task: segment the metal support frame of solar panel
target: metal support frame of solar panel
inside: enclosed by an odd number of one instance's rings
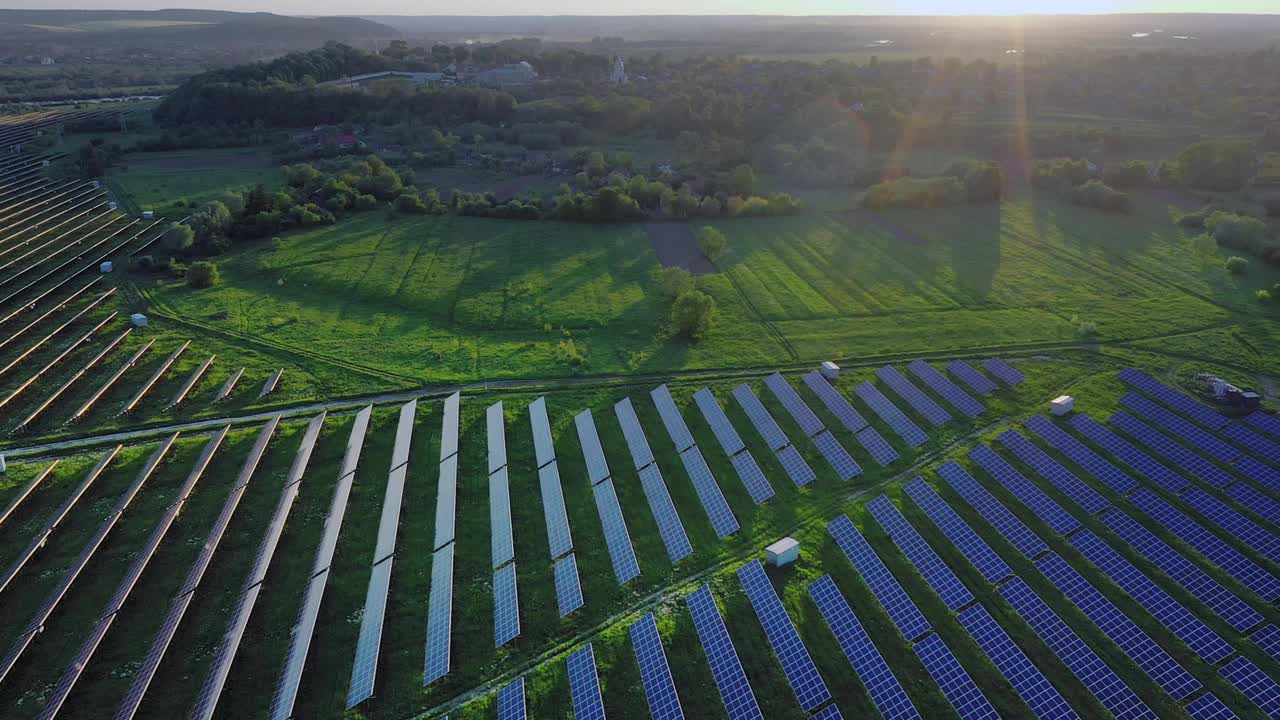
[[[67,296],[58,300],[57,302],[21,328],[11,333],[7,333],[4,338],[0,339],[0,350],[21,337],[28,331],[37,326],[54,314],[65,309],[67,305],[78,298],[100,282],[100,278],[94,278]],[[102,295],[109,296],[115,293],[115,288],[108,288]]]
[[[592,489],[604,533],[607,548],[617,584],[622,585],[639,576],[639,568],[626,524],[611,479],[607,478]]]
[[[1072,462],[1086,470],[1114,491],[1123,495],[1127,493],[1137,486],[1137,481],[1128,474],[1043,416],[1037,414],[1023,423],[1025,427],[1061,453]]]
[[[589,643],[569,655],[566,660],[567,672],[575,720],[606,720],[592,645]]]
[[[885,720],[908,720],[921,717],[899,682],[866,632],[830,576],[824,575],[807,585],[807,590],[862,684]]]
[[[734,388],[732,393],[742,409],[757,431],[765,441],[770,450],[776,452],[790,444],[790,441],[750,387],[744,383]]]
[[[732,425],[714,396],[705,386],[695,393],[693,398],[724,451],[728,455],[741,481],[755,504],[759,505],[775,496],[775,491]]]
[[[181,354],[185,352],[192,343],[189,339],[180,344],[138,389],[123,406],[118,414],[122,415],[131,412],[153,387],[168,371]]]
[[[998,435],[998,441],[1021,461],[1033,469],[1066,496],[1091,515],[1097,514],[1110,506],[1109,502],[1096,491],[1038,447],[1015,430],[1008,430]]]
[[[29,262],[0,281],[0,286],[6,285],[45,264],[64,252],[81,244],[120,219],[108,206],[105,196],[95,196],[75,206],[71,210],[87,205],[87,208],[77,213],[51,219],[47,226],[30,228],[23,233],[37,229],[41,230],[19,243],[8,247],[0,255],[4,260],[0,265],[0,271],[6,270],[26,260]],[[73,238],[65,244],[42,255],[38,254],[68,238]],[[31,246],[23,254],[15,255],[9,254],[26,246]],[[85,229],[98,222],[96,227]],[[49,238],[38,243],[43,238]]]
[[[1211,430],[1219,430],[1230,422],[1227,418],[1201,403],[1170,387],[1143,372],[1133,368],[1126,368],[1118,373],[1118,379],[1140,390]]]
[[[1120,398],[1120,403],[1149,419],[1181,440],[1190,444],[1222,462],[1230,462],[1241,455],[1239,450],[1222,440],[1154,402],[1136,393],[1131,392]]]
[[[0,401],[0,408],[4,407],[21,394],[47,373],[57,366],[66,358],[77,350],[102,328],[116,319],[118,312],[113,311],[85,334],[73,341],[55,357],[26,379],[13,388],[9,394]]]
[[[763,720],[762,714],[723,621],[718,608],[708,586],[704,585],[685,596],[687,606],[725,708],[730,720]]]
[[[932,425],[936,427],[946,423],[952,419],[952,415],[929,397],[905,376],[891,366],[883,366],[876,371],[876,376],[890,387]]]
[[[516,567],[514,563],[510,563],[493,572],[492,585],[494,604],[494,648],[502,646],[519,636],[521,631],[518,607],[518,596]]]
[[[1015,577],[999,588],[999,593],[1064,664],[1117,720],[1154,719],[1158,717],[1098,656],[1021,578]]]
[[[550,554],[553,560],[573,551],[573,543],[564,503],[563,494],[556,461],[554,459],[539,469],[539,484],[548,535]]]
[[[1073,416],[1068,422],[1075,431],[1110,454],[1117,457],[1143,477],[1171,492],[1177,492],[1190,482],[1171,469],[1094,419],[1082,413]]]
[[[17,494],[0,513],[0,526],[2,526],[17,509],[51,474],[61,460],[54,460],[33,477]]]
[[[890,465],[899,458],[899,454],[880,434],[874,427],[868,426],[855,434],[855,438],[880,466],[884,467]]]
[[[497,720],[526,720],[526,707],[524,678],[521,677],[497,691]]]
[[[272,372],[272,373],[263,384],[257,396],[258,399],[268,396],[275,391],[284,373],[284,368],[280,368]]]
[[[883,421],[887,423],[902,440],[912,447],[919,447],[928,441],[928,436],[907,416],[875,387],[869,382],[863,382],[856,387],[854,391]]]
[[[455,544],[449,543],[433,553],[431,573],[431,584],[429,592],[427,634],[425,653],[423,687],[428,686],[448,673],[450,665],[453,586],[453,571]]]
[[[648,613],[629,626],[628,630],[652,720],[683,720],[684,716],[672,675],[653,614]]]
[[[1221,429],[1218,434],[1250,452],[1274,464],[1280,464],[1280,443],[1275,442],[1241,425],[1233,423]]]
[[[1247,658],[1242,656],[1233,660],[1219,671],[1222,676],[1244,695],[1267,716],[1273,718],[1280,717],[1280,686],[1268,675]]]
[[[317,546],[310,577],[291,635],[290,644],[272,700],[270,717],[274,720],[284,720],[291,717],[299,688],[332,561],[362,449],[372,410],[371,404],[360,410],[355,417],[344,454],[321,539]]]
[[[213,402],[220,402],[226,399],[236,387],[239,381],[243,377],[246,367],[242,367],[232,373],[223,384],[215,395]]]
[[[1090,530],[1084,529],[1070,539],[1072,546],[1156,619],[1208,663],[1215,664],[1236,651],[1219,635]]]
[[[614,405],[614,411],[622,430],[626,444],[632,457],[634,468],[638,470],[656,462],[629,397],[625,397]]]
[[[694,440],[687,426],[666,385],[660,385],[650,391],[650,396],[658,412],[666,430],[675,445],[677,452],[683,452],[694,444]]]
[[[978,445],[969,452],[969,457],[995,479],[1056,533],[1065,536],[1080,526],[1079,521],[1048,496],[988,446]]]
[[[990,394],[998,389],[998,385],[982,374],[965,361],[958,359],[948,364],[948,371],[958,378],[974,391],[982,395]]]
[[[134,220],[106,236],[81,249],[79,253],[68,258],[58,265],[46,271],[39,276],[29,281],[21,287],[12,291],[0,301],[0,307],[6,307],[15,298],[41,283],[87,255],[96,251],[135,225],[140,221]],[[89,265],[68,275],[62,282],[69,280],[98,262],[107,257],[132,241],[138,235],[134,235],[101,254],[97,260],[91,261]]]
[[[903,485],[903,489],[906,494],[955,547],[979,572],[990,583],[995,583],[1013,574],[1012,569],[945,501],[926,481],[918,477]]]
[[[967,672],[956,659],[938,634],[930,634],[913,645],[912,649],[929,674],[937,684],[961,720],[996,720],[1000,717]]]
[[[693,485],[700,502],[719,539],[723,539],[739,530],[739,523],[733,514],[699,448],[695,445],[681,454],[680,459]]]
[[[576,415],[574,419],[584,461],[586,465],[589,482],[593,486],[610,477],[610,472],[590,409],[586,409]]]
[[[1245,418],[1245,422],[1280,439],[1280,418],[1270,415],[1258,410],[1256,410]]]
[[[1280,471],[1266,465],[1249,456],[1243,456],[1231,465],[1236,470],[1250,480],[1263,486],[1274,492],[1280,493]]]
[[[984,406],[940,372],[923,360],[915,360],[908,364],[908,370],[920,380],[945,399],[957,410],[969,417],[976,418],[984,411]]]
[[[806,436],[811,437],[825,430],[825,426],[812,411],[786,379],[776,372],[764,379],[764,384],[778,400]]]
[[[982,605],[973,605],[956,617],[960,623],[1036,716],[1042,720],[1055,720],[1080,717],[1057,690],[996,622]]]
[[[935,472],[1003,537],[1008,542],[1025,557],[1033,558],[1048,550],[1047,545],[1016,516],[1010,511],[984,487],[966,470],[956,462],[948,460],[938,467]]]
[[[805,383],[826,407],[830,413],[838,419],[844,427],[855,434],[868,426],[868,422],[830,382],[817,371],[812,371],[802,378]]]
[[[1206,491],[1200,488],[1190,488],[1179,499],[1216,526],[1242,543],[1275,563],[1280,563],[1280,546],[1275,535],[1249,519]]]
[[[1118,411],[1109,418],[1109,423],[1137,440],[1177,467],[1214,487],[1223,487],[1232,481],[1231,475],[1200,455],[1153,428],[1138,418],[1124,411]]]
[[[676,563],[692,554],[691,544],[669,494],[660,472],[655,463],[638,470],[642,488],[659,529],[661,537],[671,562]]]
[[[949,567],[925,541],[886,495],[879,495],[866,505],[868,511],[948,608],[955,611],[973,601],[974,596]]]
[[[1043,575],[1077,607],[1142,670],[1174,699],[1183,700],[1201,687],[1201,683],[1189,673],[1144,631],[1056,553],[1051,553],[1035,563]]]
[[[1025,380],[1025,376],[1002,359],[998,358],[990,358],[983,362],[983,369],[990,373],[1009,386],[1013,386],[1019,384]]]
[[[135,367],[140,358],[156,343],[153,337],[141,347],[104,382],[95,392],[91,394],[77,410],[68,417],[65,423],[69,423],[78,420],[94,406],[128,370]]]
[[[857,530],[848,516],[841,514],[827,524],[827,529],[907,641],[914,640],[930,630],[931,626],[917,607],[865,539]]]
[[[1209,561],[1234,578],[1247,588],[1268,602],[1272,602],[1280,597],[1280,583],[1275,576],[1255,563],[1185,514],[1145,488],[1134,492],[1129,499],[1138,509]]]
[[[792,688],[801,707],[808,711],[812,711],[832,698],[830,693],[791,619],[768,578],[759,560],[753,560],[736,570],[739,581]]]
[[[1244,482],[1237,482],[1228,487],[1224,492],[1236,503],[1254,515],[1273,525],[1280,527],[1280,502]]]
[[[583,606],[583,599],[577,569],[575,556],[571,553],[555,561],[553,568],[553,576],[556,593],[559,616],[563,618]]]
[[[188,395],[205,375],[209,368],[214,362],[216,355],[211,355],[197,367],[179,388],[172,399],[166,407],[166,410],[175,407],[183,402]]]
[[[1237,715],[1212,693],[1206,693],[1186,704],[1184,709],[1193,720],[1236,720]]]

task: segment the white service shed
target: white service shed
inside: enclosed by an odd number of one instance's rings
[[[1055,416],[1063,416],[1071,412],[1074,407],[1074,399],[1072,396],[1062,395],[1051,401],[1051,414]]]
[[[144,314],[140,313],[135,313],[131,315],[130,320],[133,326],[138,327],[146,327],[149,323],[148,317]]]
[[[819,370],[821,375],[828,380],[833,382],[839,379],[840,367],[832,361],[825,361],[821,363]]]
[[[113,268],[113,261],[103,261],[100,265],[100,272],[104,274],[112,272]]]
[[[799,543],[794,538],[784,537],[765,548],[766,560],[769,565],[780,567],[791,563],[798,559]]]

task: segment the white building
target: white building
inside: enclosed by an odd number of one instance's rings
[[[616,56],[614,62],[609,78],[609,83],[620,85],[627,83],[627,77],[623,58],[620,56]]]

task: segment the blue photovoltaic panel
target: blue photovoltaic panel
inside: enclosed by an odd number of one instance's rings
[[[566,513],[560,479],[556,462],[552,461],[539,469],[539,481],[551,557],[557,558],[574,549]]]
[[[883,467],[891,464],[899,458],[899,454],[880,434],[874,427],[868,426],[855,435],[856,440],[863,446],[877,463]]]
[[[625,441],[632,457],[634,466],[638,469],[656,462],[642,428],[629,398],[625,397],[614,405],[615,414],[623,432]]]
[[[916,360],[908,365],[908,370],[962,413],[970,417],[976,417],[983,412],[983,405],[969,395],[944,375],[923,360]]]
[[[936,472],[1007,541],[1025,557],[1032,558],[1047,550],[1047,545],[1019,519],[983,487],[962,467],[954,461],[947,461],[937,468]]]
[[[1201,684],[1118,608],[1107,599],[1059,556],[1051,553],[1035,563],[1038,569],[1107,636],[1162,688],[1175,699],[1182,700],[1200,688]]]
[[[887,496],[881,494],[866,505],[867,509],[943,601],[948,608],[954,611],[974,600],[973,595],[911,525]]]
[[[442,462],[446,459],[457,454],[458,450],[460,411],[460,393],[456,392],[446,398],[443,405],[443,414],[441,436],[441,451],[440,458]]]
[[[1274,492],[1280,492],[1280,471],[1272,468],[1251,457],[1244,456],[1233,463],[1233,467],[1239,472],[1251,480],[1266,487]]]
[[[1108,460],[1099,455],[1074,437],[1043,416],[1037,415],[1024,422],[1024,426],[1030,430],[1073,462],[1093,475],[1117,493],[1124,494],[1131,490],[1137,485],[1137,481]]]
[[[493,568],[497,568],[514,559],[513,537],[510,507],[509,486],[507,468],[504,466],[490,476],[489,481],[491,532],[491,563]]]
[[[763,717],[709,588],[704,585],[686,596],[686,602],[718,689],[730,720],[763,720]]]
[[[1075,548],[1158,621],[1209,663],[1214,664],[1234,653],[1233,648],[1215,632],[1091,531],[1086,528],[1069,539]]]
[[[745,384],[735,387],[732,393],[753,425],[771,450],[777,451],[790,442],[751,388]]]
[[[651,612],[630,626],[629,631],[651,715],[654,720],[683,720],[684,717],[661,639],[653,616]]]
[[[827,524],[828,530],[891,618],[908,641],[913,640],[931,629],[929,624],[917,607],[846,515],[841,514]]]
[[[855,393],[910,446],[917,447],[927,442],[928,436],[908,417],[899,409],[874,386],[868,382],[863,382],[855,388]]]
[[[978,445],[969,452],[969,457],[986,471],[1053,530],[1059,534],[1066,535],[1079,526],[1079,522],[989,447],[984,445]]]
[[[1237,631],[1242,631],[1262,621],[1261,615],[1230,592],[1198,567],[1123,512],[1116,508],[1100,516],[1102,521],[1114,532],[1207,607],[1225,620]]]
[[[658,467],[654,464],[643,468],[639,472],[641,484],[656,522],[665,547],[672,562],[675,563],[691,554],[691,546],[684,528],[671,499]]]
[[[553,570],[559,616],[563,618],[584,605],[574,554],[569,554],[554,563]]]
[[[733,456],[745,447],[743,442],[719,403],[709,389],[704,387],[695,393],[693,398],[726,454]]]
[[[816,479],[816,475],[809,465],[794,446],[787,446],[776,454],[777,459],[793,482],[798,487],[803,487]]]
[[[1269,603],[1280,597],[1280,583],[1272,574],[1260,567],[1186,515],[1144,487],[1132,494],[1130,499],[1136,507],[1218,567]]]
[[[861,468],[848,452],[830,432],[823,431],[811,439],[814,444],[841,480],[847,481],[861,474]]]
[[[1187,480],[1142,450],[1125,440],[1108,428],[1087,415],[1077,414],[1069,422],[1073,429],[1110,454],[1116,456],[1147,479],[1171,492],[1176,492],[1189,484]]]
[[[504,422],[503,405],[500,401],[489,406],[486,411],[486,425],[487,429],[489,473],[492,474],[507,465],[507,459]]]
[[[1238,716],[1224,704],[1213,693],[1207,693],[1188,703],[1185,707],[1187,714],[1194,720],[1235,720]]]
[[[1216,430],[1228,424],[1229,419],[1199,402],[1136,369],[1128,368],[1117,374],[1120,380],[1144,392],[1194,420],[1205,427]]]
[[[1128,393],[1119,400],[1122,404],[1151,420],[1178,438],[1202,450],[1220,461],[1227,462],[1242,454],[1227,443],[1170,411],[1136,393]]]
[[[627,528],[611,479],[607,479],[593,488],[596,505],[603,528],[607,547],[617,582],[621,586],[639,575],[639,569]]]
[[[806,436],[812,436],[826,428],[786,379],[776,372],[765,378],[764,383],[781,403]]]
[[[1225,492],[1237,503],[1253,514],[1275,525],[1280,526],[1280,502],[1245,483],[1239,482],[1228,487]]]
[[[1079,717],[1060,694],[1014,643],[990,615],[982,605],[975,605],[958,615],[958,620],[1040,720],[1055,720]]]
[[[999,589],[1001,595],[1067,667],[1117,720],[1154,719],[1158,717],[1060,618],[1021,578],[1015,577]]]
[[[431,571],[432,580],[429,592],[429,609],[423,683],[424,687],[445,676],[450,670],[451,625],[453,580],[454,544],[449,544],[434,552]]]
[[[679,452],[691,447],[695,442],[689,430],[666,385],[661,385],[651,390],[650,394],[668,434]]]
[[[529,405],[530,422],[533,434],[537,462],[539,469],[555,459],[555,452],[546,407],[545,398],[539,397]]]
[[[595,485],[609,477],[610,473],[606,459],[599,438],[592,414],[590,410],[585,410],[575,416],[575,424],[581,447],[582,454],[587,467],[588,475],[591,484]]]
[[[526,710],[524,678],[522,677],[499,690],[497,694],[497,720],[526,720]]]
[[[810,720],[843,720],[843,717],[838,707],[834,704],[826,707],[811,716]]]
[[[575,720],[606,720],[592,645],[588,644],[569,655],[567,659],[567,669]]]
[[[517,582],[515,564],[511,563],[493,573],[494,619],[495,647],[500,647],[520,635],[520,626],[518,604]]]
[[[863,685],[885,720],[906,720],[920,717],[909,698],[829,575],[824,575],[808,585],[808,591]]]
[[[1109,419],[1110,423],[1148,447],[1176,467],[1190,473],[1204,482],[1216,487],[1222,487],[1231,482],[1231,476],[1208,460],[1126,412],[1121,411],[1113,414]]]
[[[1108,501],[1033,443],[1014,430],[1008,430],[997,438],[1003,446],[1046,479],[1088,513],[1095,514],[1103,510],[1109,505]]]
[[[772,498],[775,492],[768,480],[748,450],[731,457],[731,462],[741,481],[751,497],[754,503],[758,505]]]
[[[1276,437],[1280,437],[1280,418],[1259,411],[1255,411],[1246,417],[1246,422],[1255,427]]]
[[[830,413],[838,419],[845,428],[852,432],[857,432],[869,424],[862,416],[836,388],[824,377],[816,371],[812,371],[804,377],[804,382],[826,407]]]
[[[949,649],[937,634],[931,634],[913,645],[913,650],[930,675],[941,689],[949,702],[962,720],[999,720],[1000,717]]]
[[[930,485],[921,478],[917,477],[904,485],[904,491],[943,533],[946,538],[973,564],[988,582],[995,583],[1013,574],[1012,569],[990,547],[941,497]]]
[[[1238,657],[1220,670],[1220,674],[1243,694],[1270,718],[1280,717],[1280,686],[1246,657]]]
[[[1280,659],[1280,629],[1275,625],[1269,624],[1251,633],[1250,639],[1273,659]]]
[[[931,424],[935,426],[941,425],[952,419],[948,412],[926,395],[907,378],[891,366],[884,366],[876,371],[877,377],[888,385]]]
[[[373,695],[380,644],[382,636],[392,564],[389,559],[374,566],[367,591],[366,602],[359,633],[347,699],[347,709],[352,708]]]
[[[737,531],[739,526],[699,449],[695,446],[679,455],[701,503],[719,538],[723,539]]]
[[[810,711],[831,699],[831,695],[790,618],[770,582],[760,561],[755,559],[737,570],[737,575],[794,692],[800,705]]]
[[[1024,375],[1000,358],[991,358],[983,362],[983,368],[1009,386],[1017,385],[1025,379]]]
[[[457,470],[458,457],[455,453],[439,463],[439,470],[435,523],[435,534],[434,549],[438,549],[455,540],[456,524]]]
[[[1280,444],[1273,441],[1241,425],[1231,424],[1220,430],[1220,434],[1251,452],[1273,463],[1280,463]]]
[[[1274,535],[1201,488],[1191,488],[1181,496],[1181,500],[1220,528],[1274,562],[1280,562],[1280,548]]]
[[[962,360],[954,360],[948,366],[948,370],[977,393],[985,395],[995,391],[998,387],[997,385],[966,362]]]

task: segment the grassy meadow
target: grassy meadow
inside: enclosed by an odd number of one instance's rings
[[[108,180],[117,186],[141,209],[182,216],[179,201],[191,206],[213,199],[226,190],[250,188],[260,183],[270,188],[283,184],[283,176],[276,161],[260,148],[229,148],[137,153],[130,153],[124,162],[109,171]]]

